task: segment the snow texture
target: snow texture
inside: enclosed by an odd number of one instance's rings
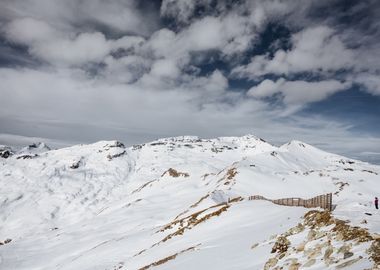
[[[348,221],[351,225],[366,228],[372,233],[380,233],[380,212],[375,210],[372,201],[375,196],[380,196],[380,167],[322,151],[307,144],[297,141],[276,147],[255,136],[249,135],[242,137],[225,137],[207,140],[188,136],[162,139],[149,143],[127,147],[116,141],[102,141],[88,145],[79,145],[51,151],[44,143],[32,145],[14,153],[6,158],[0,158],[0,243],[11,238],[10,242],[0,246],[0,270],[38,270],[57,269],[61,270],[166,269],[262,269],[271,256],[274,235],[279,235],[298,224],[310,209],[276,205],[266,201],[248,201],[248,196],[261,195],[271,199],[294,197],[308,198],[327,193],[333,193],[334,217]],[[369,247],[364,245],[362,249],[354,251],[363,258],[346,269],[361,269],[374,265],[364,250]],[[335,269],[335,265],[327,266],[321,262],[317,262],[306,269]],[[298,244],[306,236],[301,233],[294,236],[291,241]],[[258,247],[251,249],[256,242]]]

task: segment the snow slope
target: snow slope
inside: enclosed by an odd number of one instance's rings
[[[80,145],[52,151],[47,146],[40,144],[19,151],[7,158],[0,158],[0,241],[11,239],[9,243],[0,246],[0,270],[43,269],[103,269],[272,269],[282,266],[297,269],[335,269],[339,264],[347,263],[346,269],[362,269],[374,267],[374,262],[367,250],[372,241],[358,243],[353,240],[341,239],[330,230],[332,225],[315,228],[305,225],[303,230],[289,236],[293,246],[307,239],[311,249],[316,249],[314,238],[307,238],[311,231],[326,231],[324,237],[331,243],[320,248],[321,252],[310,257],[306,250],[297,253],[289,251],[283,257],[288,259],[273,258],[271,251],[277,238],[302,222],[304,214],[312,209],[281,206],[265,201],[248,201],[247,196],[261,195],[271,199],[294,197],[308,198],[330,192],[334,193],[333,202],[337,206],[332,215],[337,219],[347,220],[350,226],[360,226],[373,235],[380,232],[380,212],[376,212],[371,202],[374,197],[380,195],[379,179],[380,167],[363,162],[328,153],[301,142],[293,141],[280,147],[276,147],[252,135],[241,137],[225,137],[207,140],[188,136],[162,139],[146,144],[127,147],[116,141],[103,141],[88,145]],[[334,260],[328,262],[322,255],[329,248],[333,249]],[[347,252],[340,254],[339,247],[349,245],[353,255],[346,258]]]

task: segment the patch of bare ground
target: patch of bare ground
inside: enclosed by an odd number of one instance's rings
[[[157,245],[163,242],[165,242],[175,236],[182,235],[186,230],[190,230],[201,223],[202,223],[214,217],[220,216],[220,214],[226,211],[231,206],[228,204],[222,203],[224,204],[219,204],[202,210],[192,214],[186,217],[179,220],[174,221],[165,226],[164,228],[160,230],[162,232],[166,230],[171,229],[178,224],[178,228],[172,233],[171,233],[164,238],[159,242],[154,245],[153,246]],[[210,213],[206,214],[202,216],[201,214],[213,208],[218,208],[218,209]]]
[[[206,194],[206,195],[202,197],[196,202],[190,206],[190,208],[194,208],[198,206],[201,202],[209,197],[209,194]]]
[[[231,167],[233,168],[228,169],[224,176],[220,179],[219,178],[218,183],[222,183],[224,185],[231,185],[231,186],[235,184],[236,182],[235,177],[238,173],[237,169],[235,167]]]
[[[175,231],[169,234],[160,241],[151,246],[153,247],[162,243],[167,241],[172,238],[179,235],[184,235],[185,231],[190,230],[200,224],[206,222],[206,221],[219,216],[230,208],[231,203],[239,202],[243,198],[239,197],[231,199],[228,203],[223,203],[217,204],[196,212],[183,218],[175,220],[169,223],[164,226],[158,231],[155,233],[164,232],[170,230],[175,229]],[[206,215],[205,212],[209,212]],[[210,210],[214,210],[210,212]]]
[[[201,202],[209,197],[209,194],[206,194],[206,195],[202,197],[196,202],[189,207],[189,209],[187,209],[179,214],[175,217],[175,220],[182,216],[183,215],[189,212],[190,210],[190,208],[194,208],[198,206]]]
[[[285,232],[278,236],[272,248],[272,252],[276,255],[269,259],[264,266],[264,269],[301,269],[313,266],[315,264],[322,261],[327,267],[333,267],[340,269],[348,267],[363,259],[364,253],[369,254],[366,258],[372,260],[374,263],[373,269],[380,269],[380,237],[370,234],[367,229],[349,225],[348,222],[334,218],[329,211],[321,211],[313,210],[306,213],[304,216],[303,222]],[[300,234],[303,233],[300,243],[300,237],[292,238],[292,236]],[[355,254],[355,250],[362,250],[361,254]],[[297,239],[296,243],[292,243],[293,239]],[[370,248],[367,247],[370,243]]]
[[[114,154],[113,155],[109,154],[107,155],[107,159],[110,161],[114,159],[122,156],[126,154],[126,151],[122,151],[122,152]]]
[[[290,245],[290,241],[284,236],[279,236],[281,237],[278,237],[272,249],[271,253],[285,253],[288,249]]]
[[[157,246],[164,242],[165,242],[176,236],[183,235],[185,231],[190,230],[196,226],[208,220],[219,216],[228,209],[232,203],[238,202],[244,199],[241,197],[237,197],[232,199],[227,203],[222,203],[215,205],[209,207],[196,212],[181,219],[177,219],[178,215],[174,221],[173,221],[165,225],[159,230],[154,233],[161,233],[166,231],[175,229],[175,231],[169,234],[161,240],[152,245],[150,248]],[[148,250],[145,249],[134,255],[134,257],[142,254]],[[206,212],[211,210],[215,210],[214,211],[204,214]],[[200,199],[207,197],[205,196]]]
[[[146,270],[151,268],[157,266],[167,263],[169,261],[174,260],[177,256],[186,252],[192,251],[196,249],[200,244],[197,245],[183,250],[182,250],[174,254],[159,260],[143,267],[138,269],[139,270]]]
[[[371,259],[375,262],[376,266],[380,267],[380,239],[377,239],[372,242],[371,246],[368,251],[370,253]]]
[[[228,202],[230,203],[239,202],[245,200],[240,196],[233,198],[229,198]]]
[[[188,173],[180,172],[172,168],[169,168],[168,170],[164,172],[161,176],[162,177],[167,174],[168,174],[172,177],[176,177],[175,178],[182,176],[183,177],[189,177],[189,174]]]

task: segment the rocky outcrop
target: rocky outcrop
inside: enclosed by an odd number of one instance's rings
[[[0,158],[4,158],[5,159],[10,157],[14,154],[11,148],[9,147],[4,146],[0,146]]]
[[[332,266],[339,270],[353,265],[363,259],[363,253],[357,255],[354,251],[361,250],[365,250],[369,243],[371,247],[366,251],[368,256],[374,263],[373,270],[380,266],[380,239],[376,236],[371,235],[368,230],[360,227],[352,226],[346,222],[333,217],[329,211],[321,211],[313,210],[306,213],[304,217],[303,222],[285,232],[278,236],[272,250],[275,255],[266,262],[264,269],[270,270],[280,266],[286,269],[301,269],[310,267],[322,261],[326,268]],[[300,243],[299,239],[302,239]]]

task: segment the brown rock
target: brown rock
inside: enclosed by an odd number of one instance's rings
[[[346,259],[352,257],[354,254],[351,252],[345,252],[344,255],[344,259]]]
[[[277,258],[272,258],[268,260],[264,266],[264,270],[268,270],[273,267],[277,264],[278,260]]]

